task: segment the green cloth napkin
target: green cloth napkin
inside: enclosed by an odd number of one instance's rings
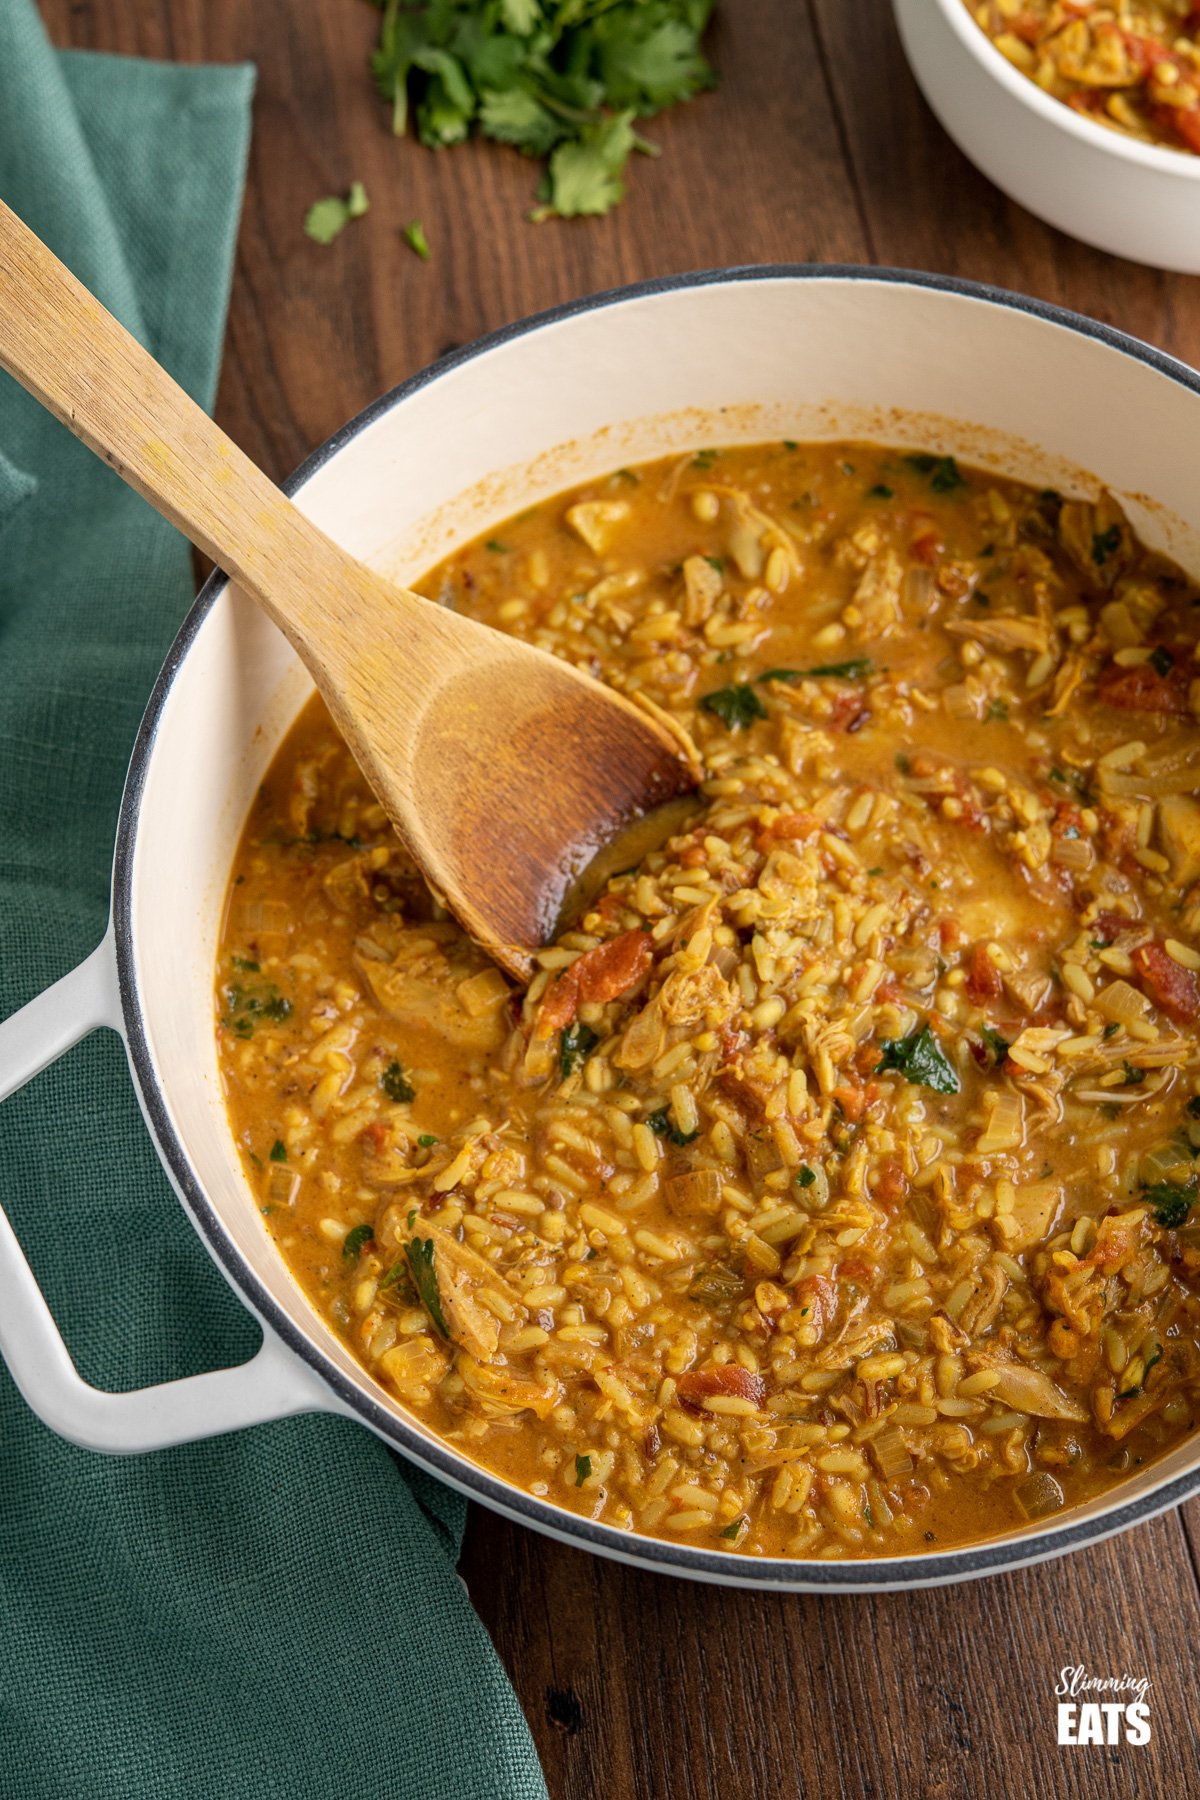
[[[465,1509],[449,1492],[409,1472],[361,1427],[324,1417],[300,1418],[172,1452],[112,1460],[68,1447],[33,1418],[0,1368],[0,1794],[7,1800],[228,1800],[330,1796],[342,1800],[544,1800],[545,1789],[522,1713],[454,1569]],[[192,595],[186,543],[9,381],[0,376],[0,1015],[9,1012],[79,960],[104,931],[112,838],[126,761],[151,683]],[[50,51],[31,0],[0,0],[0,193],[205,405],[213,397],[249,130],[251,68],[179,68]],[[258,1335],[194,1236],[149,1147],[116,1039],[93,1037],[0,1109],[0,1192],[83,1375],[112,1389],[162,1381],[245,1359]]]

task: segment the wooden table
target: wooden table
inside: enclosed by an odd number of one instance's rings
[[[597,288],[674,271],[748,261],[880,262],[985,279],[1085,311],[1200,363],[1200,283],[1112,261],[1040,226],[979,177],[932,122],[905,67],[885,0],[724,0],[710,41],[722,88],[653,126],[663,158],[636,166],[630,199],[606,220],[527,225],[535,169],[516,155],[485,145],[436,154],[393,139],[364,67],[378,15],[352,0],[42,0],[49,28],[58,43],[174,59],[254,59],[259,69],[254,145],[217,417],[277,477],[366,403],[447,349],[505,321]],[[476,1511],[462,1568],[533,1726],[553,1800],[766,1800],[770,1797],[1169,1796],[1200,1794],[1196,1693],[1200,1631],[1200,1502],[1086,1554],[1019,1575],[945,1591],[878,1598],[747,1596],[631,1572],[550,1543]],[[1153,1736],[1148,1748],[1056,1748],[1054,1687],[1061,1667],[1083,1663],[1093,1672],[1149,1676]],[[310,244],[300,228],[308,204],[363,179],[373,211],[329,250]],[[400,241],[401,226],[423,219],[434,257],[424,265]]]

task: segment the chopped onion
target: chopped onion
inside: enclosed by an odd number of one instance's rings
[[[1059,1483],[1044,1470],[1030,1476],[1020,1483],[1014,1491],[1017,1502],[1028,1519],[1036,1519],[1062,1509],[1065,1504],[1065,1496]]]
[[[673,1213],[685,1215],[701,1212],[713,1213],[720,1204],[721,1180],[714,1169],[696,1169],[667,1179],[664,1185],[665,1202]]]
[[[893,1424],[888,1424],[869,1440],[867,1447],[882,1479],[887,1482],[911,1471],[914,1465],[905,1440],[899,1428]]]
[[[1094,861],[1094,853],[1090,840],[1085,837],[1068,838],[1058,837],[1052,841],[1050,856],[1051,863],[1057,866],[1076,870],[1085,870],[1091,867]]]
[[[980,1136],[976,1148],[982,1155],[1017,1149],[1024,1142],[1024,1105],[1021,1096],[1011,1091],[999,1093],[995,1105]]]
[[[1097,993],[1095,1004],[1098,1010],[1108,1019],[1119,1022],[1143,1020],[1147,1010],[1147,1002],[1144,996],[1128,982],[1119,979],[1108,984]]]

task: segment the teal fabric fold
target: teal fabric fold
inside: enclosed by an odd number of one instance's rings
[[[306,1417],[145,1458],[104,1459],[65,1445],[31,1415],[0,1368],[0,1794],[7,1800],[257,1799],[544,1800],[545,1789],[523,1716],[455,1571],[465,1509],[454,1495],[410,1471],[358,1426]],[[126,763],[149,688],[191,599],[191,557],[184,541],[9,380],[0,376],[0,1014],[7,1014],[81,959],[104,931],[112,840]],[[0,0],[0,194],[205,406],[213,399],[249,135],[252,69],[161,66],[49,49],[32,0]],[[83,1375],[103,1388],[130,1388],[240,1361],[253,1352],[258,1332],[211,1264],[168,1186],[145,1135],[118,1045],[106,1037],[90,1039],[0,1109],[0,1194]]]

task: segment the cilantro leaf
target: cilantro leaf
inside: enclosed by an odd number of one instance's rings
[[[901,1039],[881,1041],[882,1059],[874,1072],[898,1072],[911,1083],[949,1094],[959,1093],[960,1087],[958,1076],[942,1050],[928,1023]]]
[[[281,1164],[288,1162],[288,1153],[286,1145],[283,1140],[276,1138],[269,1153],[269,1162]]]
[[[522,86],[506,89],[487,89],[481,95],[479,123],[482,132],[496,141],[513,145],[527,155],[538,158],[548,155],[564,134],[564,123],[545,106],[533,91]]]
[[[431,252],[422,222],[417,218],[401,229],[403,238],[410,249],[423,261],[430,261]]]
[[[369,209],[369,202],[362,182],[354,181],[346,198],[332,196],[318,200],[310,208],[304,220],[304,230],[312,240],[327,247],[338,237],[349,221],[363,216]]]
[[[434,1243],[431,1238],[423,1239],[415,1237],[405,1246],[405,1256],[410,1274],[421,1302],[438,1332],[446,1340],[450,1336],[441,1303],[435,1268]]]
[[[1186,1185],[1163,1182],[1143,1187],[1143,1198],[1152,1207],[1157,1224],[1169,1230],[1184,1225],[1198,1196],[1198,1184],[1194,1180]]]
[[[241,1038],[252,1037],[257,1024],[264,1021],[278,1023],[290,1017],[292,1010],[291,1002],[271,983],[229,985],[225,991],[227,1009],[221,1023]]]
[[[667,1138],[674,1146],[681,1147],[691,1143],[699,1134],[698,1129],[687,1133],[682,1132],[672,1123],[667,1108],[662,1108],[649,1115],[645,1122],[656,1136]]]
[[[415,1090],[405,1075],[402,1065],[397,1060],[393,1060],[379,1077],[379,1086],[386,1097],[396,1103],[411,1102],[415,1097]]]
[[[623,171],[636,142],[630,110],[582,127],[576,137],[560,143],[551,154],[542,196],[546,202],[533,216],[538,220],[553,216],[564,218],[603,214],[624,197]]]
[[[713,74],[698,51],[697,34],[684,19],[670,17],[668,8],[643,6],[614,8],[596,21],[597,64],[611,106],[628,106],[644,116],[690,98],[700,90],[713,85]]]
[[[540,22],[541,12],[539,0],[500,0],[500,9],[508,29],[516,35],[527,35],[533,32]]]
[[[997,1031],[992,1027],[986,1025],[981,1028],[981,1035],[985,1045],[991,1054],[995,1066],[999,1067],[1006,1060],[1010,1047],[1009,1042]]]
[[[756,719],[764,719],[768,716],[766,708],[752,687],[746,684],[738,684],[704,695],[699,702],[700,709],[717,717],[732,732],[749,726]]]
[[[575,1458],[575,1485],[580,1488],[591,1475],[591,1458],[587,1455],[577,1454]]]
[[[946,493],[966,484],[959,470],[953,456],[939,456],[928,453],[912,453],[903,458],[915,471],[930,476],[930,485],[934,492]]]
[[[1099,566],[1103,566],[1111,556],[1115,555],[1120,549],[1122,540],[1120,527],[1114,523],[1105,532],[1093,534],[1091,548],[1092,560]]]
[[[343,1259],[349,1263],[357,1260],[366,1244],[374,1238],[374,1226],[368,1223],[364,1223],[352,1228],[346,1235],[342,1248]]]
[[[873,667],[872,658],[862,657],[835,663],[817,665],[806,669],[774,668],[754,678],[760,683],[775,681],[793,683],[806,678],[825,678],[860,679],[870,673]]]
[[[585,1024],[575,1023],[563,1029],[560,1047],[560,1067],[562,1078],[567,1079],[577,1066],[585,1060],[599,1041],[597,1034]]]

